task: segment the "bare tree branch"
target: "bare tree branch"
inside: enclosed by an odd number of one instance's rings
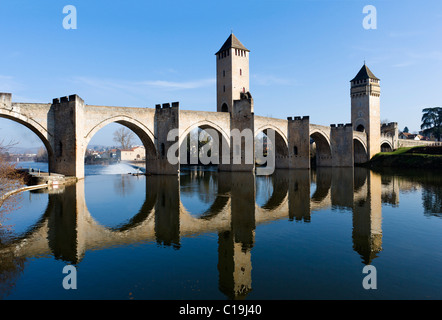
[[[122,149],[128,149],[132,147],[134,139],[134,135],[133,132],[128,129],[127,130],[124,126],[114,132],[114,136],[113,140],[117,143],[119,143]]]

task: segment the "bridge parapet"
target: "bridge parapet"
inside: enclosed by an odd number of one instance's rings
[[[10,93],[4,93],[0,92],[0,108],[5,109],[9,109],[11,108],[12,100],[12,94]]]

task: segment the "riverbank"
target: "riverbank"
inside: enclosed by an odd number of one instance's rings
[[[442,147],[439,146],[435,147],[409,147],[399,148],[392,152],[382,152],[375,155],[370,161],[362,166],[372,169],[385,167],[400,168],[439,169],[442,169]]]

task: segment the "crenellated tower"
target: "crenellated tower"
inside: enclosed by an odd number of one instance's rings
[[[217,80],[217,112],[231,112],[232,110],[234,100],[240,100],[240,94],[249,92],[249,51],[236,37],[232,32],[228,38],[220,49],[216,54]]]
[[[376,77],[365,64],[363,66],[355,77],[351,81],[351,121],[355,130],[367,133],[368,150],[367,151],[369,158],[380,152],[380,79]]]

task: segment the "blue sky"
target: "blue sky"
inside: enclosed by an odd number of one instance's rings
[[[2,42],[0,53],[0,92],[12,92],[14,102],[51,102],[53,98],[74,94],[81,96],[86,104],[97,105],[154,107],[157,103],[180,101],[181,109],[216,111],[215,54],[232,31],[250,51],[250,87],[255,103],[255,114],[286,119],[287,116],[310,115],[311,122],[325,125],[350,122],[349,82],[357,73],[365,61],[375,75],[381,79],[381,119],[398,122],[400,130],[407,126],[412,131],[419,130],[422,108],[442,105],[442,86],[440,80],[442,68],[442,1],[390,0],[333,0],[151,1],[77,1],[73,0],[7,1],[0,2],[0,26]],[[40,144],[39,139],[23,127],[8,120],[0,119],[0,136],[14,137],[24,146]],[[65,30],[62,25],[64,16],[62,12],[64,5],[74,5],[77,10],[77,30]],[[362,22],[366,15],[362,11],[365,5],[374,5],[377,10],[377,30],[363,29]],[[101,130],[91,142],[99,144],[112,144],[112,133],[115,127],[111,125]]]

